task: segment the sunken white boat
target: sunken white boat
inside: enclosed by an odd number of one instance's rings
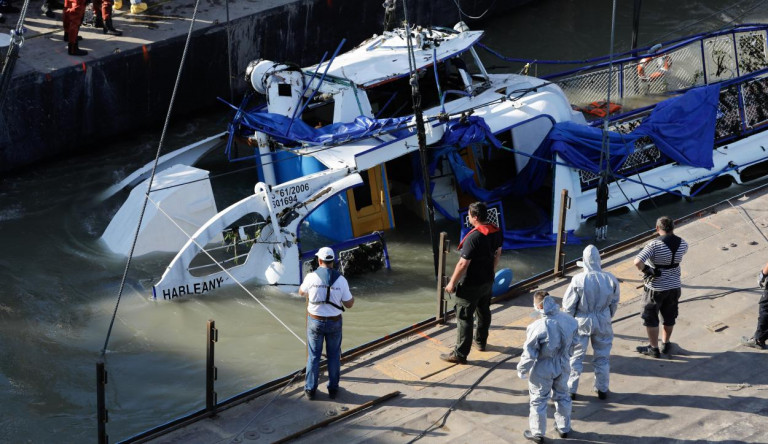
[[[163,251],[179,251],[152,290],[158,300],[205,293],[223,285],[252,281],[294,292],[314,251],[302,249],[302,229],[310,228],[335,242],[338,249],[375,244],[382,231],[395,228],[394,212],[402,207],[426,217],[423,203],[424,189],[413,95],[417,83],[426,137],[426,167],[433,205],[441,217],[461,220],[461,210],[474,199],[488,202],[505,235],[504,249],[553,244],[563,189],[571,201],[564,225],[571,232],[590,218],[664,195],[691,198],[717,180],[743,183],[768,173],[768,45],[765,25],[743,25],[603,58],[576,62],[582,66],[559,74],[538,78],[522,74],[495,74],[487,72],[477,52],[488,49],[480,43],[483,33],[459,24],[454,28],[400,28],[370,38],[348,52],[324,57],[319,64],[305,68],[258,59],[249,66],[247,77],[254,90],[237,109],[227,132],[165,156],[150,189],[146,182],[149,166],[113,187],[136,186],[102,238],[114,252],[128,254],[125,229],[136,226],[145,191],[151,189],[148,215],[143,219],[135,254]],[[255,161],[261,180],[250,195],[218,213],[205,172],[188,165],[226,138],[231,161]],[[386,249],[373,254],[386,261]]]

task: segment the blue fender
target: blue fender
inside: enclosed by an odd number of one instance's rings
[[[500,269],[500,270],[496,272],[492,289],[492,296],[495,297],[505,293],[508,290],[512,283],[513,277],[513,273],[510,268]]]

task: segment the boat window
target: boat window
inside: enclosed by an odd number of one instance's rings
[[[489,190],[494,189],[508,182],[516,173],[514,153],[510,150],[498,149],[488,143],[484,143],[478,149],[475,157],[484,180],[483,187]],[[510,131],[505,131],[496,135],[497,139],[508,148],[512,146],[512,136]]]
[[[437,71],[438,77],[436,82],[434,67],[430,66],[419,70],[419,86],[422,98],[422,110],[440,107],[440,93],[445,95],[447,91],[471,92],[483,85],[487,84],[485,75],[469,51],[438,63]],[[409,76],[404,76],[366,90],[375,118],[401,117],[413,114],[413,108]],[[448,93],[446,100],[454,99],[458,96]],[[438,81],[440,86],[438,90]]]
[[[278,86],[278,94],[279,96],[283,96],[290,97],[292,94],[292,89],[291,84],[285,83],[280,83],[276,86]]]
[[[364,208],[371,206],[373,202],[372,202],[370,181],[368,171],[362,173],[361,176],[363,180],[363,184],[352,189],[354,197],[355,202],[356,210],[359,211]]]
[[[334,108],[335,101],[333,100],[332,96],[326,95],[315,96],[309,105],[305,109],[301,117],[304,122],[315,128],[319,128],[332,123],[333,122]]]
[[[405,116],[413,114],[413,107],[411,87],[409,81],[409,76],[402,77],[367,90],[368,97],[374,117],[379,119]],[[439,99],[435,85],[434,74],[431,68],[419,70],[419,88],[422,98],[422,111],[439,105]]]

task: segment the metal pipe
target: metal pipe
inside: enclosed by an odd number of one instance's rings
[[[314,430],[318,429],[357,413],[368,408],[386,401],[399,395],[400,395],[400,391],[396,391],[383,396],[367,402],[355,408],[353,408],[336,416],[329,418],[304,429],[273,442],[273,444],[278,444],[288,442]]]
[[[218,339],[218,331],[215,327],[215,321],[211,319],[207,323],[206,357],[206,410],[209,414],[209,416],[214,416],[216,412],[217,395],[214,389],[214,381],[217,380],[217,369],[214,364],[214,360],[215,344]]]
[[[439,249],[440,253],[438,259],[437,291],[437,307],[436,318],[440,324],[444,323],[445,305],[445,300],[444,296],[445,292],[445,286],[446,256],[449,246],[449,242],[446,232],[441,232],[439,236]]]
[[[107,374],[104,363],[100,361],[96,365],[97,393],[97,420],[98,442],[100,444],[108,444],[108,436],[106,433],[106,424],[108,421],[108,412],[106,408],[105,397],[105,386],[107,382]]]
[[[554,269],[554,276],[563,277],[564,273],[565,255],[564,246],[567,241],[567,237],[565,234],[565,225],[567,208],[569,207],[568,189],[563,189],[561,192],[560,206],[557,239]]]

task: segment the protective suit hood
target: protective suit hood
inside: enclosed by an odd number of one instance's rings
[[[543,300],[543,313],[547,316],[551,316],[559,311],[559,306],[551,296],[546,296]]]
[[[601,261],[599,252],[597,248],[593,245],[588,245],[583,251],[583,259],[578,265],[584,268],[586,272],[593,271],[602,271],[601,266]]]

